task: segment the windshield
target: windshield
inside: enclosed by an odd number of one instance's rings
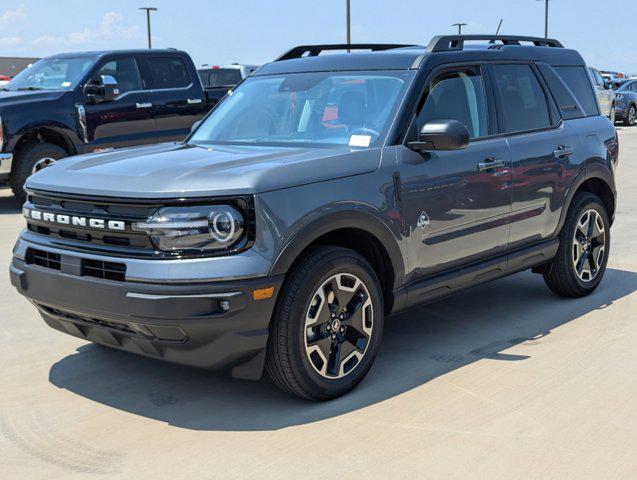
[[[637,82],[633,82],[633,81],[628,80],[621,83],[616,83],[614,89],[617,91],[626,91],[630,89],[631,89],[631,85],[636,84],[637,84]]]
[[[82,78],[84,73],[94,64],[95,60],[89,57],[77,57],[73,58],[65,58],[43,59],[38,61],[15,76],[5,88],[9,90],[68,90],[73,88]]]
[[[394,72],[319,72],[250,77],[233,92],[226,97],[189,139],[190,144],[236,144],[330,146],[347,145],[359,147],[369,147],[381,145],[396,111],[413,74],[409,71]]]

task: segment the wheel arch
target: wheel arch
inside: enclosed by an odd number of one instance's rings
[[[606,208],[611,224],[612,225],[616,208],[616,190],[612,172],[604,165],[600,163],[589,164],[580,174],[573,183],[570,189],[563,209],[562,210],[558,227],[556,231],[559,232],[564,224],[566,216],[575,195],[579,192],[585,191],[593,193],[598,196]]]
[[[405,269],[401,250],[390,228],[373,214],[359,212],[336,212],[312,221],[296,232],[283,249],[275,261],[269,274],[274,275],[285,274],[301,259],[308,250],[317,245],[335,245],[350,249],[362,255],[372,265],[382,286],[386,312],[391,310],[393,303],[393,292],[403,281]]]
[[[75,144],[68,134],[61,129],[47,126],[38,126],[30,129],[21,134],[19,138],[15,142],[12,148],[15,152],[19,152],[22,147],[33,142],[46,143],[54,144],[65,150],[69,155],[73,155],[77,154],[77,150]]]

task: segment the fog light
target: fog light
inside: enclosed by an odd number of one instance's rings
[[[221,300],[219,303],[220,308],[224,311],[228,311],[230,308],[230,301],[226,300]]]

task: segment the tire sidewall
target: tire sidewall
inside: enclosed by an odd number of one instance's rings
[[[303,281],[299,289],[291,311],[292,319],[288,324],[290,329],[289,337],[294,339],[291,346],[293,358],[300,360],[301,366],[299,370],[301,377],[299,381],[312,390],[318,390],[323,396],[330,397],[337,396],[354,388],[365,376],[371,367],[380,346],[384,321],[383,306],[380,291],[380,285],[373,271],[365,261],[355,253],[344,252],[317,265]],[[329,379],[322,376],[311,365],[305,351],[305,317],[313,296],[319,286],[330,277],[340,273],[348,273],[357,276],[365,285],[372,299],[373,315],[373,327],[371,339],[363,358],[350,373],[339,379]]]
[[[601,281],[605,273],[610,252],[610,222],[605,208],[599,199],[592,196],[583,198],[568,226],[566,233],[566,238],[563,239],[569,260],[570,269],[569,271],[572,278],[582,290],[591,291],[595,289]],[[589,282],[582,281],[577,274],[573,265],[572,258],[572,241],[580,218],[583,213],[591,209],[595,210],[601,217],[604,225],[605,237],[605,248],[603,261],[597,274],[593,280]]]
[[[56,145],[47,143],[25,146],[24,148],[14,159],[14,165],[12,169],[10,182],[14,194],[21,205],[26,199],[26,194],[23,189],[27,178],[31,176],[33,167],[38,160],[48,157],[59,160],[68,156],[68,152]]]

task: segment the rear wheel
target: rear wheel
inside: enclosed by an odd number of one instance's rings
[[[366,260],[354,251],[338,247],[322,246],[313,250],[290,272],[279,297],[270,333],[266,363],[266,370],[276,385],[285,391],[305,399],[316,401],[328,400],[347,393],[360,383],[371,367],[379,347],[384,319],[380,285],[374,271]]]
[[[559,237],[560,246],[548,272],[544,274],[544,279],[551,290],[558,295],[568,297],[580,297],[590,294],[599,284],[605,272],[610,246],[610,224],[605,207],[598,197],[591,193],[583,192],[577,194],[571,204],[563,227]]]
[[[17,153],[14,158],[14,165],[12,169],[10,182],[12,190],[19,204],[23,204],[26,200],[26,194],[24,190],[24,185],[28,177],[34,173],[47,167],[64,157],[68,156],[67,152],[57,145],[49,143],[34,143],[22,147]]]
[[[630,105],[628,111],[627,109],[626,115],[624,119],[624,125],[627,126],[634,126],[637,121],[637,107],[634,105]]]

